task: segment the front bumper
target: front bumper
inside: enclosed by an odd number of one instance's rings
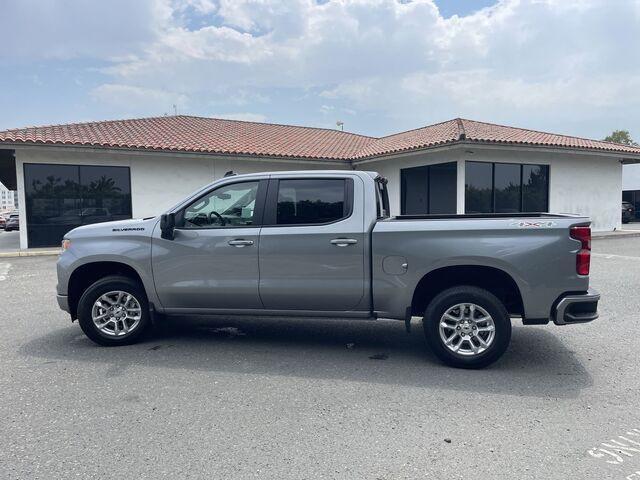
[[[56,296],[59,307],[63,310],[69,313],[70,313],[68,301],[68,296],[64,295],[61,295],[57,294]]]
[[[600,299],[600,294],[593,289],[589,289],[588,292],[581,294],[571,294],[563,296],[558,300],[552,316],[553,320],[556,325],[563,325],[590,322],[598,318],[597,304]]]

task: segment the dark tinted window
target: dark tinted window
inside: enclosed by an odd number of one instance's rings
[[[419,214],[425,214],[429,213],[428,202],[429,202],[428,175],[429,166],[425,166],[401,170],[401,184],[402,206],[401,213],[406,215]]]
[[[549,167],[545,165],[523,165],[522,175],[523,203],[522,210],[525,212],[544,212],[548,211],[548,192],[549,178],[548,171]]]
[[[493,167],[492,163],[476,162],[466,162],[465,171],[465,207],[466,213],[493,213],[492,197],[493,181],[492,177],[493,173]]]
[[[538,165],[499,163],[466,162],[466,168],[465,209],[467,213],[495,213],[540,212],[547,212],[548,206],[549,167],[545,165]]]
[[[494,167],[494,197],[495,207],[494,211],[497,213],[515,213],[520,212],[521,183],[520,176],[521,165],[515,164],[508,164],[496,163]]]
[[[43,164],[24,164],[24,171],[28,245],[32,247],[57,246],[66,232],[80,225],[120,219],[131,218],[131,198],[128,167],[110,167]]]
[[[58,165],[24,164],[27,231],[29,247],[57,246],[66,232],[81,224],[80,210],[81,206],[79,180],[79,170],[78,166]]]
[[[298,180],[279,180],[277,203],[277,224],[281,225],[300,224],[319,224],[332,222],[343,218],[346,214],[346,200],[345,179],[302,179]]]
[[[125,219],[131,218],[131,199],[129,169],[124,167],[80,166],[81,216],[82,224],[86,224]]]
[[[432,165],[429,168],[429,214],[447,214],[456,212],[457,196],[457,162],[451,162],[442,164]]]
[[[457,166],[456,162],[401,169],[401,213],[407,215],[456,213],[456,200]]]

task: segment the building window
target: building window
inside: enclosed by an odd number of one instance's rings
[[[131,218],[131,202],[130,173],[128,167],[62,165],[48,164],[24,164],[27,231],[29,247],[57,246],[66,232],[80,225]]]
[[[544,212],[548,211],[548,196],[549,174],[549,167],[545,165],[522,165],[522,188],[523,192],[522,201],[523,204],[522,211],[527,212]]]
[[[481,162],[466,162],[465,169],[465,213],[493,212],[493,164]]]
[[[548,209],[549,167],[545,165],[475,162],[466,162],[465,183],[465,213],[506,213],[529,212],[546,212]]]
[[[406,215],[435,214],[450,214],[456,212],[457,162],[450,162],[441,164],[401,169],[401,214]]]

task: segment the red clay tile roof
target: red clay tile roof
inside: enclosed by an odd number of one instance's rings
[[[391,154],[404,151],[422,149],[450,143],[465,141],[470,142],[509,144],[596,150],[617,153],[623,153],[640,155],[640,147],[555,134],[493,124],[458,118],[429,126],[380,138],[370,143],[356,155],[357,159]]]
[[[587,149],[640,154],[640,147],[582,138],[511,127],[463,119],[462,122],[467,139],[490,142],[549,146],[582,149]]]
[[[229,154],[318,159],[355,160],[461,142],[473,142],[539,146],[593,150],[611,153],[640,155],[640,147],[547,133],[463,119],[456,119],[380,138],[369,137],[336,130],[188,116],[181,115],[127,120],[95,122],[15,129],[0,132],[0,143],[12,143],[78,145],[112,148],[124,148],[220,154]]]
[[[25,143],[36,143],[161,150],[192,152],[328,159],[349,159],[374,138],[334,130],[198,117],[180,115],[126,120],[96,122],[16,129],[0,132],[0,142]]]
[[[357,153],[356,158],[363,158],[384,155],[397,152],[426,148],[448,143],[452,143],[460,140],[459,120],[455,119],[449,121],[376,139],[370,143]]]

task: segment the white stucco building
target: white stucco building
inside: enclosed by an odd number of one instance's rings
[[[65,232],[81,224],[116,219],[157,215],[198,188],[232,171],[238,173],[279,170],[342,169],[373,170],[388,178],[392,213],[451,213],[543,211],[586,214],[592,218],[594,231],[619,229],[623,164],[640,163],[640,148],[460,119],[380,138],[369,137],[333,130],[185,116],[173,116],[141,119],[27,128],[0,132],[0,179],[10,188],[17,188],[20,207],[21,248],[57,245]]]

